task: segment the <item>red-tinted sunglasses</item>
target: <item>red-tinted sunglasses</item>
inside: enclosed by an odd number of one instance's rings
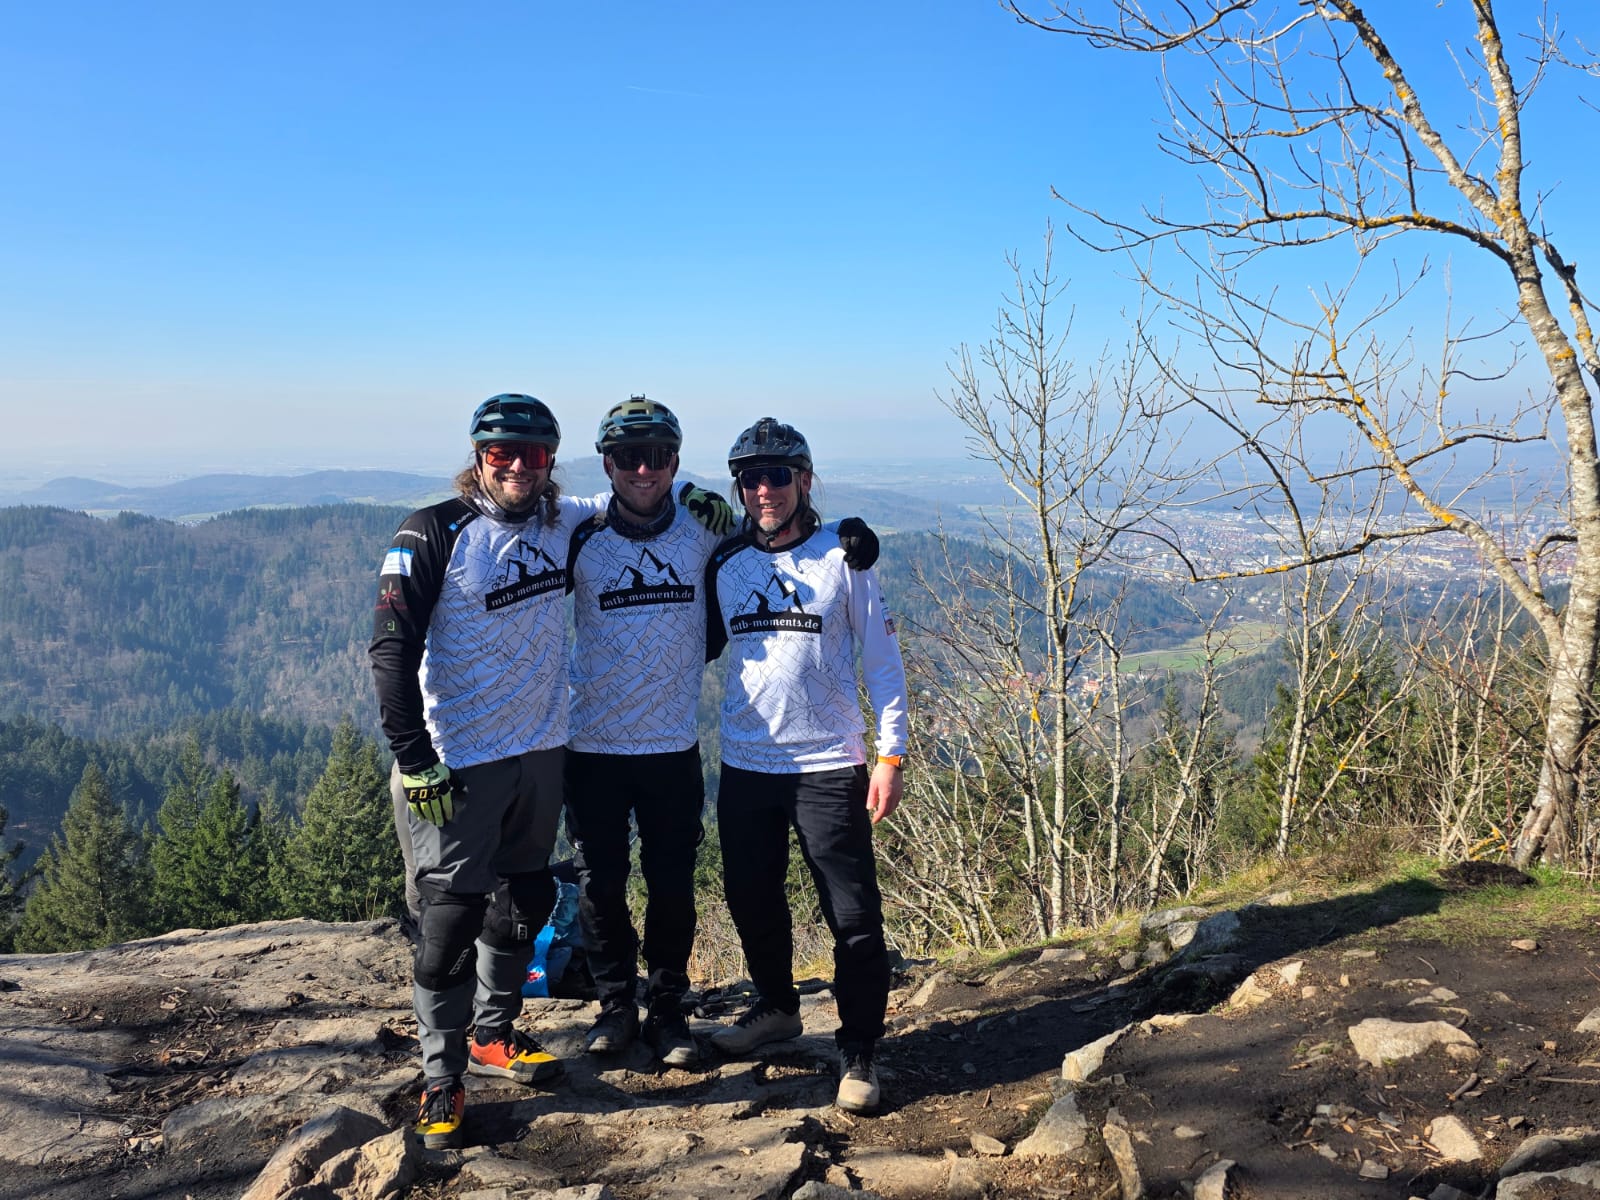
[[[510,468],[519,457],[526,469],[543,469],[549,466],[553,457],[550,448],[544,444],[518,441],[489,442],[481,448],[482,457],[489,466],[498,469]]]

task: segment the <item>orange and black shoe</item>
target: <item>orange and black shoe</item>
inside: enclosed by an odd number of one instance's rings
[[[415,1131],[427,1149],[458,1148],[462,1143],[462,1130],[464,1115],[464,1087],[458,1079],[446,1078],[429,1082],[422,1094]]]
[[[560,1060],[548,1052],[532,1037],[512,1026],[501,1029],[480,1029],[475,1032],[469,1051],[468,1071],[473,1074],[508,1078],[520,1083],[529,1084],[552,1078],[560,1074],[563,1068]]]

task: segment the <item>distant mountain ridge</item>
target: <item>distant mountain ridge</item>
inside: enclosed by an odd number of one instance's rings
[[[304,507],[349,503],[412,509],[447,498],[454,492],[451,478],[373,469],[329,469],[293,475],[213,474],[157,485],[127,485],[80,477],[62,477],[25,491],[0,492],[0,507],[43,506],[107,517],[126,511],[173,521],[195,521],[246,509]],[[927,530],[943,525],[954,532],[977,532],[977,527],[963,511],[959,495],[946,497],[943,510],[928,495],[939,491],[918,480],[917,490],[820,482],[814,498],[830,520],[856,514],[882,530]],[[584,497],[610,488],[597,456],[587,456],[558,466],[557,479],[567,493]],[[723,492],[728,482],[680,471],[677,482],[690,481]]]
[[[78,477],[64,477],[23,492],[0,495],[0,506],[41,505],[105,514],[127,511],[174,520],[201,517],[251,507],[307,506],[348,502],[415,507],[451,494],[450,479],[395,471],[331,469],[296,475],[211,474],[161,485],[131,486]]]

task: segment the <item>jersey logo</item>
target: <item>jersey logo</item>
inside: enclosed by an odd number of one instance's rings
[[[659,558],[646,547],[641,547],[636,565],[624,565],[609,587],[598,592],[599,606],[603,612],[620,608],[693,603],[696,595],[693,584],[684,584],[673,567]]]
[[[779,631],[821,634],[822,617],[804,611],[794,584],[773,572],[769,577],[764,589],[752,589],[749,595],[750,610],[730,617],[728,624],[730,635],[738,635]]]
[[[380,571],[380,576],[410,576],[414,552],[411,548],[399,547],[392,547],[387,552]]]
[[[548,592],[566,589],[566,569],[556,564],[539,546],[520,539],[513,550],[526,556],[527,561],[523,558],[511,557],[506,560],[505,567],[492,590],[485,595],[485,611],[494,611]]]

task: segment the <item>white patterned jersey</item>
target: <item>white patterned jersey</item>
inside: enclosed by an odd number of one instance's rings
[[[441,759],[452,769],[471,766],[562,745],[569,733],[565,601],[569,540],[575,527],[601,508],[603,499],[577,500],[563,497],[553,526],[537,518],[510,523],[459,497],[414,512],[399,528],[382,564],[370,657],[386,736],[402,770],[419,770]]]
[[[575,636],[570,669],[572,688],[570,747],[578,751],[630,755],[681,751],[697,743],[697,717],[706,645],[704,570],[720,539],[677,505],[668,527],[653,535],[629,537],[629,527],[603,515],[584,522],[573,539],[568,578],[574,597]]]
[[[728,641],[725,694],[721,714],[721,757],[729,765],[751,771],[787,775],[836,769],[866,763],[865,724],[858,701],[856,656],[875,716],[878,754],[902,754],[907,740],[906,677],[892,621],[873,571],[848,570],[835,532],[822,527],[794,545],[769,552],[742,536],[718,548],[707,571],[708,602]]]

